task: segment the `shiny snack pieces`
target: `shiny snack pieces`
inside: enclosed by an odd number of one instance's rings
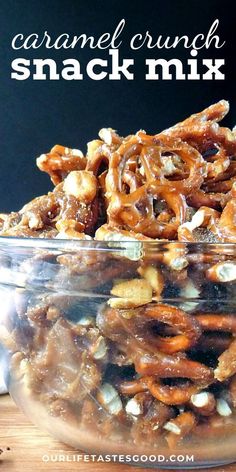
[[[56,145],[52,149],[50,153],[41,155],[37,160],[38,167],[49,174],[55,186],[54,190],[47,195],[35,199],[23,207],[19,212],[1,216],[2,235],[38,237],[64,237],[81,239],[90,236],[104,240],[108,231],[130,231],[149,238],[185,241],[228,242],[235,242],[236,172],[235,154],[236,150],[236,133],[217,124],[228,113],[229,104],[222,100],[209,108],[158,134],[151,136],[142,131],[122,139],[113,129],[102,129],[99,134],[100,138],[89,143],[86,157],[81,151]],[[103,234],[101,228],[102,223],[106,225]]]
[[[86,157],[78,150],[57,146],[37,159],[38,167],[49,174],[56,188],[47,195],[35,198],[18,212],[0,215],[2,237],[29,238],[30,255],[26,256],[24,250],[15,261],[14,255],[4,253],[0,262],[1,272],[14,289],[9,290],[10,313],[0,325],[0,340],[10,354],[11,390],[14,398],[18,389],[23,391],[22,396],[40,405],[46,412],[50,431],[72,445],[86,447],[82,438],[84,431],[95,442],[105,451],[108,438],[114,450],[129,447],[142,452],[148,450],[195,450],[200,462],[206,463],[202,445],[208,440],[208,452],[213,461],[224,439],[229,458],[234,458],[232,438],[236,436],[236,328],[235,305],[236,259],[235,251],[236,235],[236,133],[217,124],[228,112],[228,103],[224,100],[154,136],[147,135],[143,130],[122,139],[112,128],[102,129],[97,140],[89,142]],[[66,425],[64,434],[56,424],[61,419]],[[58,247],[53,249],[54,240],[58,240]]]

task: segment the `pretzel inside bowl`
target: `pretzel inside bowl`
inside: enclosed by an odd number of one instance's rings
[[[141,131],[123,138],[113,128],[103,128],[99,134],[99,138],[88,143],[87,155],[75,149],[56,145],[48,154],[42,154],[37,160],[38,167],[49,174],[56,187],[54,192],[42,197],[30,205],[31,216],[27,222],[27,216],[20,222],[6,217],[2,223],[2,234],[27,234],[31,237],[55,237],[57,230],[54,220],[58,218],[58,207],[67,207],[66,211],[62,211],[59,219],[70,220],[84,224],[84,229],[78,230],[78,240],[84,232],[93,238],[100,225],[108,224],[110,230],[127,231],[155,239],[214,242],[233,242],[235,238],[235,190],[236,168],[235,158],[236,150],[236,132],[218,125],[229,109],[229,103],[222,100],[215,104],[162,132],[152,136]],[[62,195],[59,185],[63,183],[65,195],[72,195],[75,200]],[[70,210],[69,206],[78,208],[78,214]],[[204,214],[203,222],[196,222],[200,218]],[[65,233],[58,231],[59,239]],[[50,199],[51,208],[47,206]]]

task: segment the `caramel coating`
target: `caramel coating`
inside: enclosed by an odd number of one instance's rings
[[[71,149],[60,145],[55,145],[48,154],[43,154],[37,158],[37,165],[39,169],[49,174],[54,185],[60,184],[65,177],[68,173],[74,170],[84,169],[86,165],[86,159],[83,155],[81,151],[75,149]]]
[[[232,376],[236,373],[236,339],[234,339],[227,350],[223,352],[220,356],[218,360],[218,365],[214,373],[216,379],[222,382],[223,381]]]
[[[98,314],[97,321],[106,334],[106,335],[116,339],[121,338],[122,343],[122,332],[128,333],[132,342],[132,338],[136,339],[141,345],[146,345],[149,351],[155,353],[160,351],[169,354],[173,354],[177,352],[184,351],[194,346],[201,335],[201,329],[199,324],[195,318],[189,315],[180,309],[163,304],[147,304],[142,308],[132,309],[131,316],[127,318],[125,310],[110,308]],[[181,331],[185,334],[179,334],[169,337],[156,336],[149,327],[151,321],[165,323],[171,326],[177,331]],[[145,339],[142,334],[145,333]],[[112,327],[110,332],[110,327]]]
[[[234,242],[236,237],[235,223],[236,205],[236,166],[234,157],[236,152],[236,133],[218,124],[229,110],[229,103],[222,100],[161,133],[151,136],[142,131],[124,138],[119,136],[112,128],[103,128],[99,134],[100,139],[93,140],[88,145],[86,157],[81,151],[57,145],[53,147],[49,153],[41,155],[37,160],[38,167],[49,174],[56,187],[55,191],[43,196],[28,204],[31,208],[23,208],[16,219],[5,215],[1,222],[1,234],[5,236],[54,237],[62,237],[55,224],[55,218],[58,219],[58,207],[66,207],[66,211],[59,212],[60,219],[73,220],[84,224],[84,228],[81,232],[97,238],[106,239],[106,232],[99,232],[100,225],[107,224],[110,230],[136,234],[140,238],[176,240],[191,242],[197,241],[212,242]],[[78,234],[78,239],[84,238]],[[77,207],[77,211],[70,210]]]
[[[156,399],[167,405],[180,405],[185,403],[189,401],[192,395],[197,392],[198,388],[197,386],[190,383],[185,384],[178,386],[173,386],[163,385],[160,380],[159,380],[153,376],[144,376],[137,380],[132,381],[128,382],[124,382],[119,385],[119,389],[123,395],[133,395],[148,390],[152,395]]]
[[[57,145],[37,159],[38,168],[49,174],[55,187],[47,194],[34,199],[17,212],[0,215],[0,236],[86,240],[86,244],[74,245],[74,250],[38,251],[28,260],[20,253],[15,293],[12,298],[14,307],[5,326],[0,331],[0,340],[11,353],[11,375],[26,386],[32,398],[43,403],[50,416],[61,417],[63,421],[103,438],[123,438],[129,442],[168,446],[172,449],[203,438],[215,438],[235,433],[236,383],[236,320],[234,312],[236,269],[233,245],[220,243],[236,243],[236,133],[218,124],[229,110],[229,103],[223,100],[153,136],[141,131],[123,138],[112,128],[100,129],[99,138],[88,143],[86,156],[78,150]],[[1,256],[1,266],[7,284],[13,275],[10,255]],[[27,293],[30,285],[43,284],[46,293],[36,290],[35,298]],[[83,304],[92,289],[94,299]],[[207,249],[199,243],[212,243]]]
[[[176,418],[170,421],[168,425],[170,426],[170,424],[175,432],[171,432],[166,436],[166,440],[170,449],[174,449],[177,445],[177,444],[181,442],[183,438],[187,435],[195,428],[196,424],[196,419],[195,415],[191,412],[184,412],[180,414],[176,417]],[[169,430],[172,430],[171,429],[169,426]],[[166,428],[167,424],[165,427]]]
[[[142,375],[154,375],[160,377],[180,377],[192,379],[202,382],[210,383],[213,378],[212,370],[199,362],[193,361],[179,354],[179,343],[183,341],[189,344],[189,340],[194,344],[195,341],[202,332],[192,316],[192,325],[187,314],[183,316],[181,311],[165,305],[147,305],[142,309],[132,309],[129,316],[129,311],[109,308],[98,313],[97,320],[97,325],[103,334],[122,347],[122,351],[127,353],[134,364],[137,372]],[[143,329],[146,323],[148,318],[155,320],[158,315],[158,320],[166,320],[168,324],[175,317],[179,327],[189,325],[189,339],[185,337],[177,338],[177,346],[170,340],[166,337],[166,342],[161,338],[158,346],[158,337],[148,333],[147,329]],[[178,348],[176,355],[167,354],[165,351],[175,353],[175,347]]]

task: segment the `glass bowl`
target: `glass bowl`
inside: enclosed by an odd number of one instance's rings
[[[236,460],[236,342],[234,338],[236,331],[236,245],[231,244],[125,241],[89,241],[6,238],[0,239],[0,297],[1,301],[0,338],[9,367],[5,380],[13,399],[33,422],[70,446],[95,454],[119,455],[125,462],[148,466],[190,468],[228,463]]]

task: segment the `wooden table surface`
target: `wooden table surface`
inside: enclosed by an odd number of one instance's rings
[[[75,471],[80,472],[146,472],[151,470],[149,469],[129,466],[129,465],[120,464],[84,462],[43,462],[43,456],[54,456],[61,454],[70,458],[74,455],[78,453],[61,443],[48,436],[47,434],[42,432],[36,427],[30,423],[14,404],[8,395],[0,396],[0,472],[31,472],[35,471],[56,472],[62,471],[67,472],[71,472]],[[236,464],[225,467],[220,467],[213,469],[201,469],[201,472],[236,472]]]

